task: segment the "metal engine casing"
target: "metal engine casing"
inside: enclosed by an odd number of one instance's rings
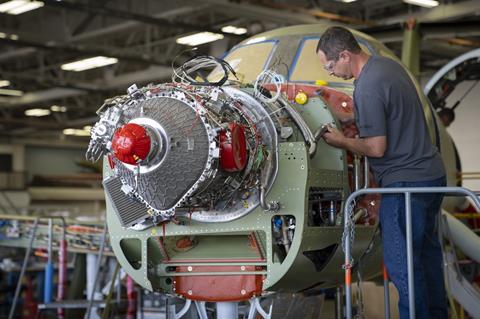
[[[92,129],[92,138],[86,158],[97,160],[103,155],[108,155],[114,174],[104,180],[104,186],[108,197],[111,201],[122,226],[140,230],[173,218],[185,216],[194,220],[209,222],[225,222],[241,217],[259,205],[260,183],[269,190],[275,178],[277,167],[277,132],[266,108],[248,94],[236,88],[218,88],[173,86],[164,85],[139,89],[132,87],[128,95],[115,100],[115,104],[102,107],[99,111],[101,118]],[[125,164],[111,154],[111,138],[116,130],[127,123],[135,123],[143,126],[152,138],[152,150],[147,158],[136,165]],[[227,173],[219,165],[220,152],[217,134],[231,122],[238,122],[245,126],[247,133],[248,161],[242,172]],[[259,152],[266,156],[258,163]]]

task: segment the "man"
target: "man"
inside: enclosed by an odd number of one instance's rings
[[[445,186],[445,172],[442,160],[437,150],[431,143],[422,107],[414,85],[403,67],[392,59],[378,56],[372,56],[362,51],[351,32],[341,27],[331,27],[320,38],[317,48],[317,56],[329,74],[345,79],[355,78],[354,103],[356,124],[359,131],[359,138],[347,138],[337,129],[330,127],[323,137],[329,145],[367,156],[377,182],[383,187],[412,187]],[[447,319],[446,303],[442,268],[442,255],[436,231],[436,219],[443,196],[438,194],[420,194],[412,196],[413,253],[416,317],[424,319]],[[404,319],[409,317],[404,194],[382,195],[380,214],[380,221],[382,230],[384,261],[389,275],[399,292],[399,305],[400,317]]]

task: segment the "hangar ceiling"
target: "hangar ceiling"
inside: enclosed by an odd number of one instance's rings
[[[421,51],[421,68],[423,72],[439,68],[449,60],[462,53],[480,47],[480,0],[453,1],[443,0],[437,7],[429,9],[407,4],[400,0],[360,0],[348,3],[332,0],[272,0],[268,1],[216,0],[41,0],[40,8],[16,15],[0,12],[0,83],[4,81],[0,91],[11,89],[20,91],[17,96],[0,94],[0,135],[3,142],[30,139],[50,141],[78,141],[81,137],[63,135],[65,128],[82,128],[95,122],[97,118],[95,112],[105,99],[125,92],[131,83],[143,84],[168,80],[171,76],[172,68],[191,56],[201,53],[219,56],[227,49],[250,35],[282,26],[309,23],[340,23],[363,31],[381,40],[400,55],[403,25],[408,18],[413,16],[420,22],[423,35]],[[62,70],[62,64],[95,56],[115,57],[119,63],[80,72]],[[223,34],[224,39],[199,46],[196,51],[191,51],[189,46],[178,44],[177,38],[201,31]],[[35,108],[52,110],[49,115],[38,117],[26,116],[24,111]],[[223,32],[221,28],[228,25],[246,28],[248,33],[240,35]],[[0,0],[0,8],[10,1]]]

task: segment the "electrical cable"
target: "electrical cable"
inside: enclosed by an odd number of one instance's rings
[[[283,77],[279,74],[272,70],[263,70],[257,77],[254,83],[254,90],[253,95],[257,98],[266,103],[272,103],[276,101],[279,97],[281,93],[281,86],[284,82]],[[262,87],[267,83],[275,85],[275,94],[270,98],[265,95],[262,91],[266,90]]]
[[[212,56],[204,55],[202,56],[198,56],[191,59],[182,64],[179,68],[173,69],[172,82],[192,85],[199,86],[222,86],[228,79],[230,73],[238,79],[236,73],[229,63],[224,60]],[[204,69],[208,69],[212,67],[213,69],[220,68],[223,70],[223,74],[222,78],[218,81],[211,82],[205,78],[204,81],[199,81],[191,75],[196,74],[198,75],[198,71]]]

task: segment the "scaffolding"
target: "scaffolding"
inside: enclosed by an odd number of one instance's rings
[[[411,187],[409,188],[366,188],[357,190],[349,195],[345,203],[344,208],[344,244],[345,262],[344,266],[345,272],[345,295],[346,319],[352,319],[351,275],[352,263],[351,247],[353,240],[354,221],[350,217],[350,211],[354,204],[355,199],[360,196],[368,194],[404,194],[405,198],[406,232],[407,263],[408,279],[409,319],[415,319],[415,295],[414,288],[413,257],[412,231],[411,212],[411,198],[412,194],[427,193],[440,193],[448,195],[463,195],[471,198],[479,210],[480,208],[480,201],[477,194],[468,189],[461,187]],[[384,274],[385,300],[387,304],[389,299],[388,290],[388,277]],[[385,307],[385,318],[390,318],[389,308]]]

